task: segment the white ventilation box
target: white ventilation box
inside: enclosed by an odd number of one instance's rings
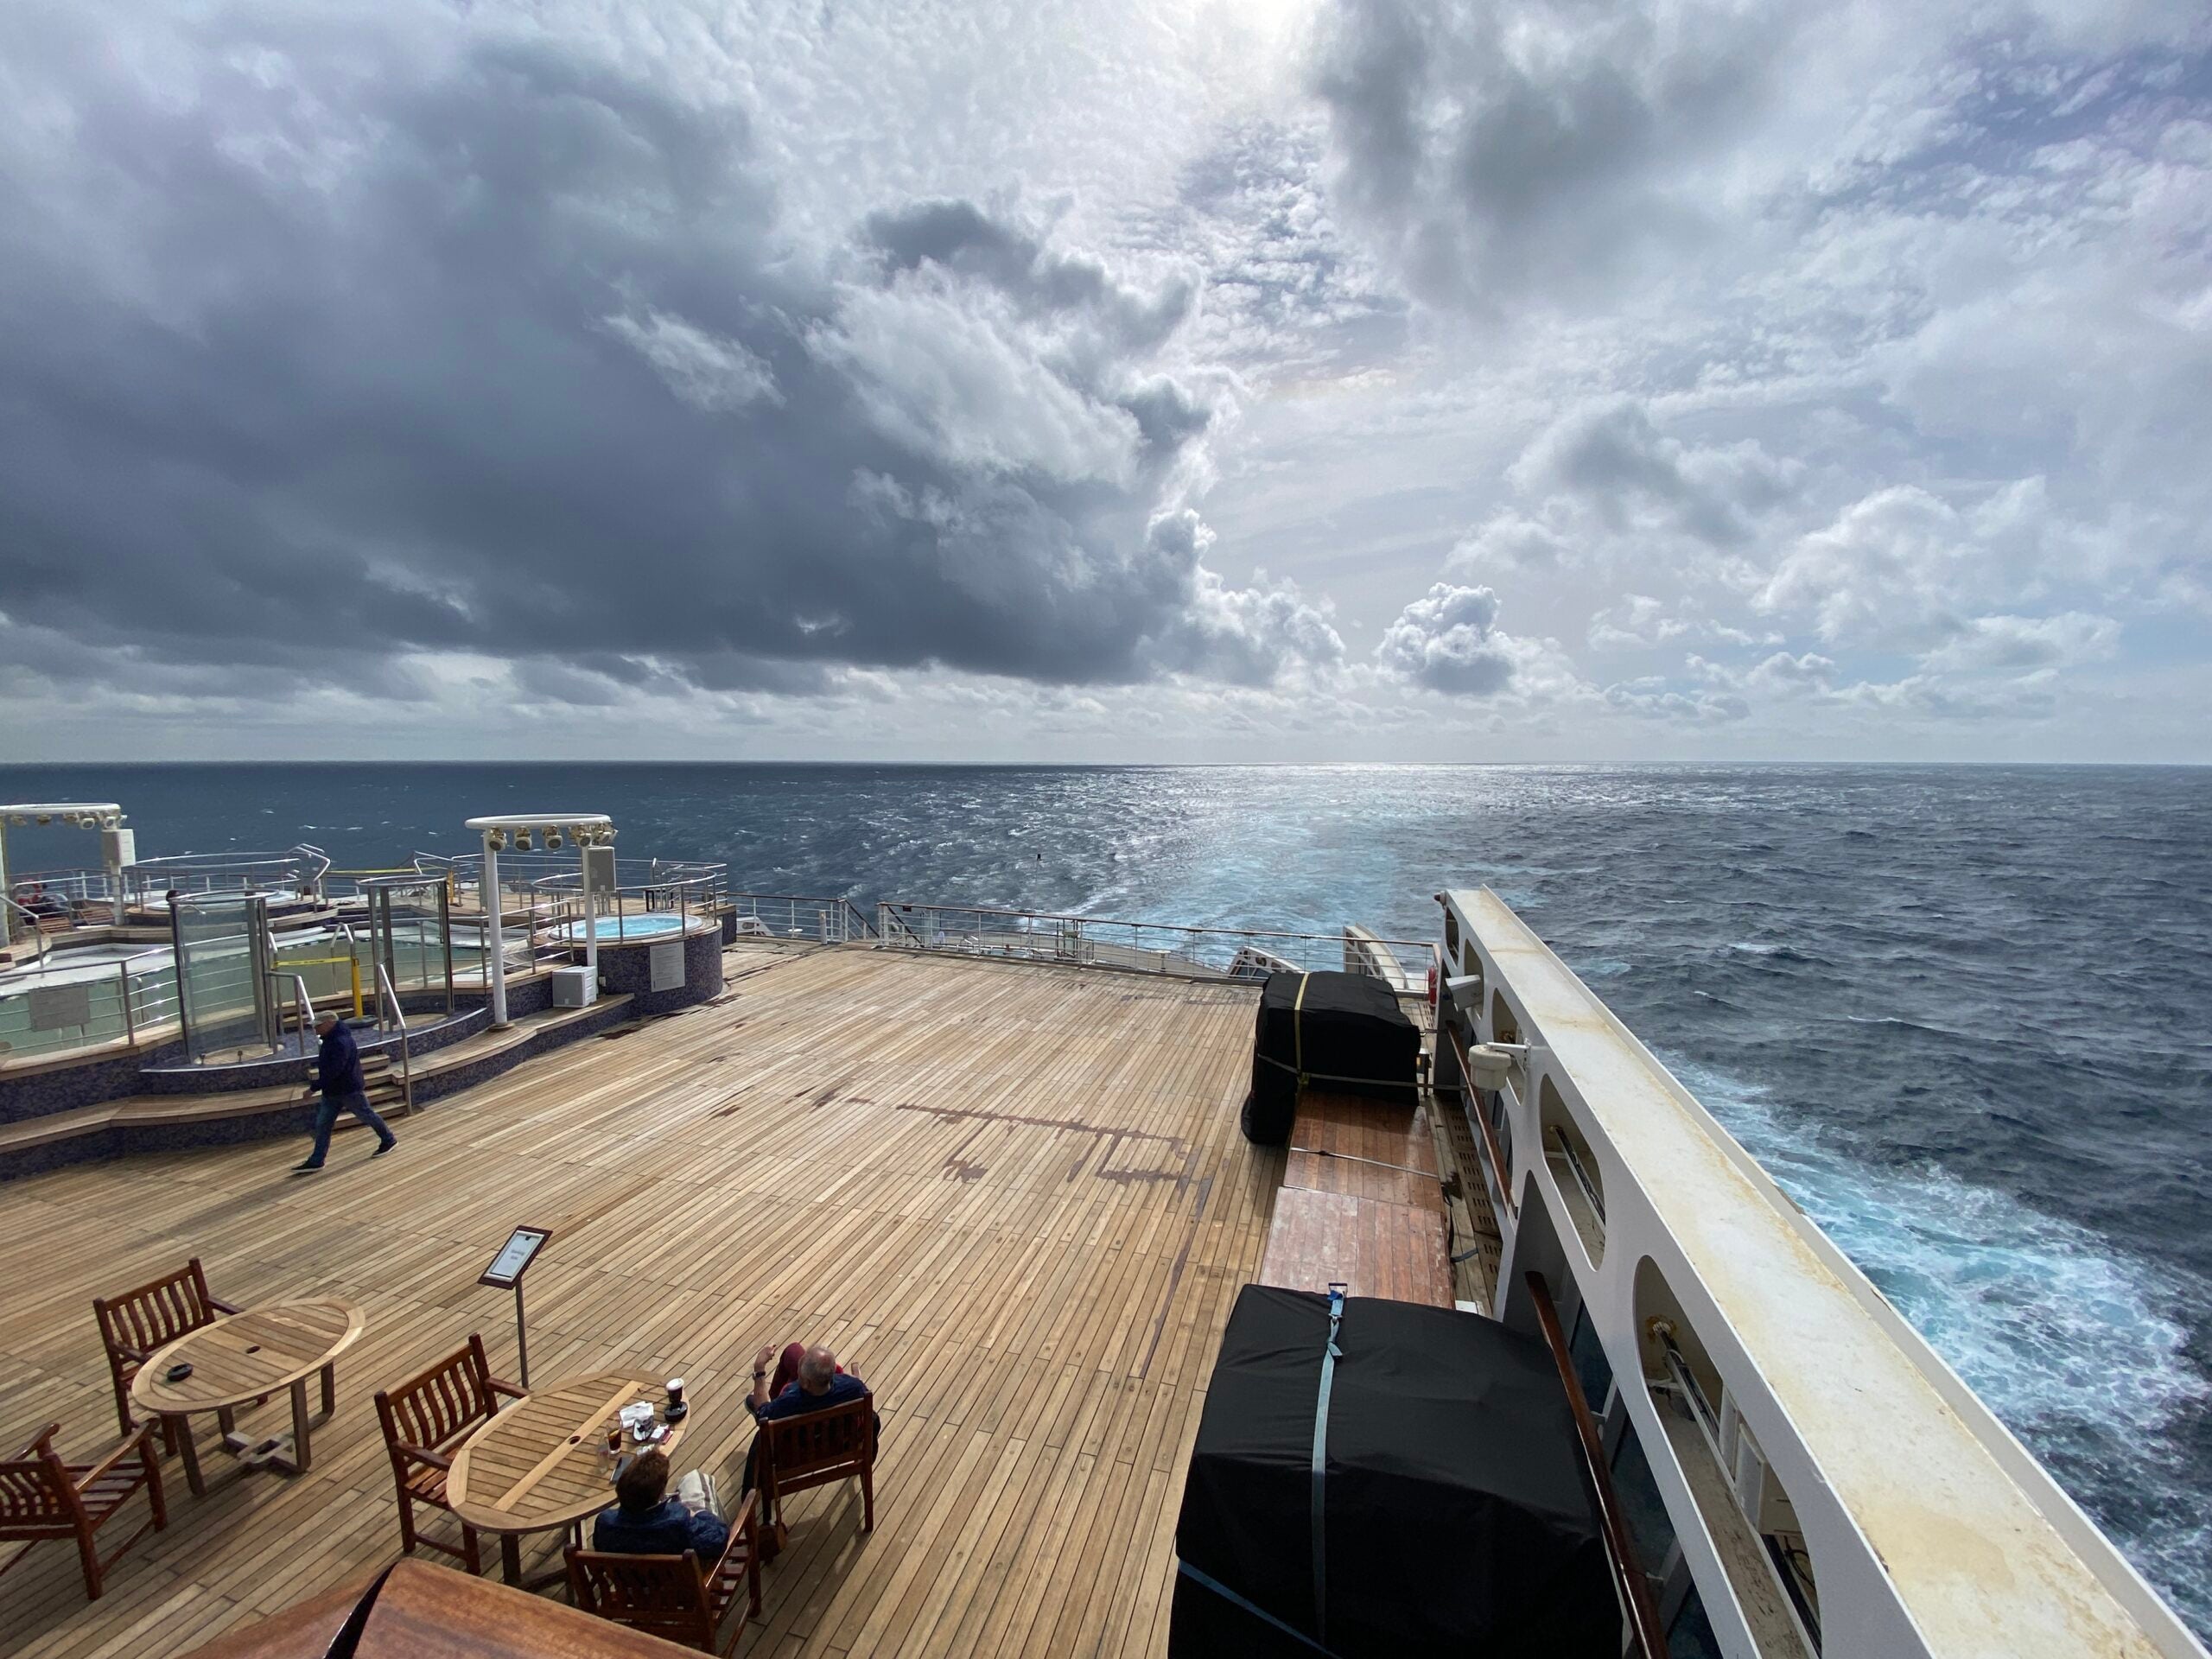
[[[588,968],[578,966],[556,969],[550,975],[552,1005],[556,1007],[580,1008],[589,1006],[595,1001],[596,987],[594,975]]]

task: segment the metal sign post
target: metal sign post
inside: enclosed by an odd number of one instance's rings
[[[530,1382],[527,1353],[523,1275],[552,1233],[549,1228],[522,1226],[515,1229],[478,1281],[481,1285],[504,1289],[512,1287],[515,1294],[518,1363],[521,1385],[527,1390]]]

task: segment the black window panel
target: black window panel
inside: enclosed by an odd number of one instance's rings
[[[1697,1589],[1692,1586],[1668,1630],[1668,1659],[1721,1659],[1722,1651]]]
[[[1576,1374],[1593,1415],[1602,1414],[1613,1378],[1612,1369],[1586,1307],[1579,1310],[1569,1346]]]
[[[1662,1573],[1676,1535],[1632,1422],[1624,1423],[1612,1463],[1613,1483],[1639,1557],[1639,1564],[1647,1575]]]

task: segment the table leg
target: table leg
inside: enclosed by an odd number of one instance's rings
[[[520,1586],[522,1578],[519,1542],[518,1535],[512,1533],[500,1535],[502,1569],[505,1580],[509,1585]]]
[[[335,1403],[334,1385],[334,1361],[322,1367],[321,1372],[321,1411],[324,1416],[327,1417],[334,1413]]]
[[[216,1415],[221,1435],[226,1440],[236,1434],[236,1414],[233,1408],[226,1407],[218,1408]]]
[[[189,1417],[182,1414],[164,1415],[164,1421],[174,1434],[185,1470],[189,1488],[195,1497],[205,1497],[207,1489],[194,1440],[193,1427]]]
[[[296,1472],[306,1472],[311,1466],[310,1422],[307,1379],[302,1377],[290,1384],[294,1446],[291,1462]]]

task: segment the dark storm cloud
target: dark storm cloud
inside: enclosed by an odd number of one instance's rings
[[[1214,404],[1149,360],[1190,310],[1186,283],[1146,292],[968,202],[927,202],[876,213],[845,250],[793,245],[741,112],[621,61],[611,45],[406,5],[333,22],[218,10],[159,38],[118,43],[92,13],[24,7],[0,27],[0,49],[34,97],[0,118],[0,613],[96,651],[213,665],[281,660],[294,672],[344,682],[378,653],[416,646],[515,658],[539,694],[593,701],[671,677],[710,689],[810,690],[827,663],[947,665],[1071,683],[1207,668],[1223,628],[1268,620],[1212,606],[1193,538],[1153,530]],[[1295,655],[1308,611],[1276,636],[1234,641],[1246,653]]]
[[[1529,297],[1549,301],[1606,284],[1647,248],[1696,235],[1706,213],[1692,164],[1735,136],[1777,90],[1794,22],[1789,6],[1744,11],[1694,4],[1662,9],[1642,0],[1351,0],[1331,10],[1319,37],[1315,85],[1328,111],[1338,164],[1334,181],[1339,200],[1389,248],[1411,283],[1426,299],[1489,309]]]

